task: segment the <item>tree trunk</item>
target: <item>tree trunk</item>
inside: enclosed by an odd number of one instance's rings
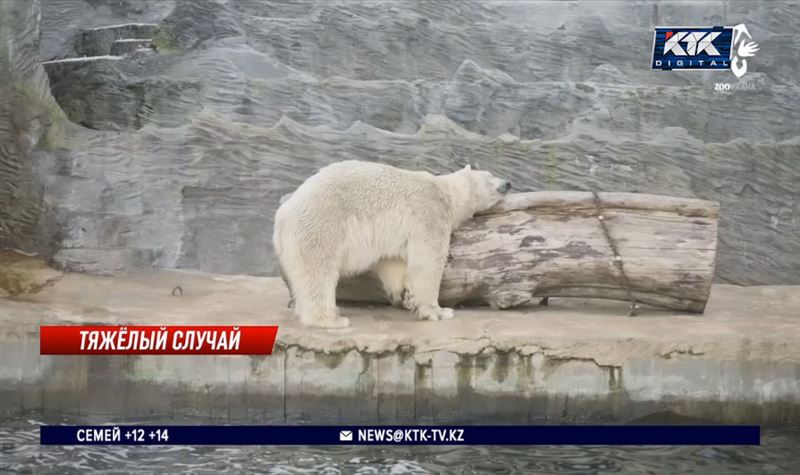
[[[644,194],[573,192],[532,192],[512,194],[492,209],[460,226],[452,235],[449,261],[446,267],[440,289],[440,303],[446,305],[485,303],[494,308],[509,308],[547,297],[573,297],[624,300],[682,311],[704,312],[714,274],[719,206],[716,202]],[[369,274],[340,281],[337,297],[341,301],[388,302],[377,279]]]

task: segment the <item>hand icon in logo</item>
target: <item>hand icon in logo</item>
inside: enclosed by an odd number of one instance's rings
[[[759,50],[758,44],[745,38],[752,38],[744,24],[740,24],[732,28],[733,32],[733,44],[738,46],[735,51],[736,54],[731,56],[731,70],[737,78],[742,77],[747,71],[747,61],[745,58],[754,56]]]
[[[755,53],[759,51],[758,43],[752,42],[742,41],[739,46],[737,52],[738,57],[742,58],[746,57],[750,57],[755,55]]]

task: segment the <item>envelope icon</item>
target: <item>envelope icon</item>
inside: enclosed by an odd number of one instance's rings
[[[341,430],[339,436],[339,440],[342,441],[352,441],[353,439],[353,431],[351,430]]]

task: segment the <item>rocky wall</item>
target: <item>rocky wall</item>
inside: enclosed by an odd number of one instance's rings
[[[41,57],[55,98],[71,121],[50,131],[35,150],[36,171],[26,175],[43,183],[37,194],[0,205],[18,214],[38,200],[49,205],[24,236],[37,235],[36,246],[64,268],[97,273],[133,272],[154,267],[189,267],[215,272],[273,275],[278,271],[270,242],[272,218],[280,197],[326,163],[354,158],[443,173],[470,161],[512,180],[517,190],[586,190],[642,192],[716,200],[722,204],[717,280],[741,284],[800,284],[800,163],[798,63],[800,59],[800,10],[795,2],[367,2],[177,1],[172,2],[60,0],[43,2]],[[744,22],[761,49],[740,81],[728,72],[669,72],[649,70],[654,25],[715,24],[733,25]],[[3,161],[0,177],[33,164],[30,155]],[[41,75],[34,48],[25,54],[30,68]],[[715,91],[716,82],[731,82],[738,90]],[[32,10],[21,11],[33,26]]]

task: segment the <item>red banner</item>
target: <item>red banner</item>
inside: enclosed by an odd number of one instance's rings
[[[45,355],[161,355],[166,354],[269,355],[272,351],[278,328],[276,326],[40,326],[40,354]]]

